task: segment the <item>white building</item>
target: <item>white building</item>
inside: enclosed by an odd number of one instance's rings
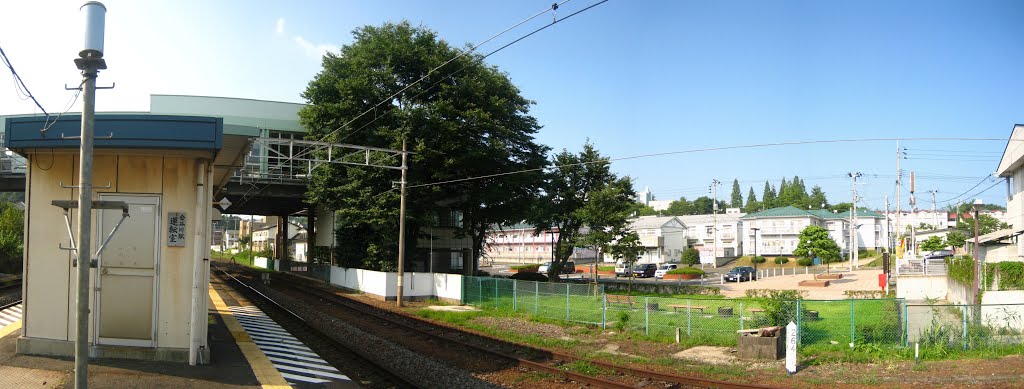
[[[534,226],[521,223],[510,226],[494,226],[486,232],[484,254],[487,259],[492,261],[514,263],[542,263],[553,260],[554,247],[559,237],[559,230],[555,228],[537,233]],[[574,260],[593,259],[598,256],[592,248],[575,248],[571,258]]]
[[[1020,261],[1024,256],[1024,245],[1019,240],[1019,236],[1024,230],[1024,124],[1016,124],[1014,128],[1001,160],[996,171],[996,175],[1005,179],[1007,184],[1007,209],[1004,215],[1004,221],[1011,227],[986,236],[991,246],[998,242],[1008,243],[1008,246],[1002,246],[997,250],[990,249],[984,259],[989,262],[994,262],[1004,260],[1013,260]]]
[[[827,228],[831,237],[845,253],[849,251],[851,213],[835,213],[824,210],[804,210],[790,206],[750,213],[742,217],[743,237],[745,247],[752,248],[744,255],[768,255],[772,256],[791,255],[798,245],[800,231],[811,225]],[[887,230],[884,216],[872,211],[858,210],[856,218],[857,228],[857,245],[860,250],[871,249],[880,249],[888,245]]]
[[[678,218],[687,226],[687,246],[692,246],[701,252],[702,263],[713,264],[716,258],[734,258],[745,254],[743,248],[743,240],[740,236],[743,228],[742,217],[747,214],[740,212],[740,208],[728,208],[725,213],[716,215],[710,214],[678,216]]]
[[[675,216],[643,216],[630,220],[630,229],[638,234],[640,242],[644,249],[637,262],[642,263],[680,262],[682,251],[686,246],[686,225]],[[608,263],[616,260],[605,253],[603,260]]]

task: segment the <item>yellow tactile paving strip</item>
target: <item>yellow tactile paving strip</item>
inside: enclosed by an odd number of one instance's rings
[[[262,388],[273,389],[290,389],[291,387],[280,373],[273,365],[267,357],[252,340],[228,308],[219,292],[211,284],[209,296],[214,307],[224,322],[227,328],[234,338],[239,348],[249,363],[257,379],[261,383]],[[244,304],[247,300],[229,291],[224,291],[241,304]]]
[[[0,338],[4,337],[11,333],[20,329],[22,325],[22,320],[18,320],[0,329]]]

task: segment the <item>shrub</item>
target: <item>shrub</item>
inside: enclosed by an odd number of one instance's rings
[[[539,269],[540,265],[538,264],[523,264],[525,265],[520,265],[512,266],[511,269],[514,270],[533,270],[535,271]]]
[[[696,264],[700,262],[700,255],[699,251],[693,248],[688,248],[683,251],[681,258],[681,262],[691,267]]]
[[[798,259],[797,264],[801,266],[810,266],[814,263],[812,258],[802,258]]]
[[[630,315],[624,311],[619,313],[619,319],[614,326],[617,331],[623,332],[627,325],[630,319]]]
[[[785,326],[791,321],[796,321],[797,301],[803,299],[804,292],[797,290],[750,289],[746,291],[746,296],[757,300],[761,307],[764,311],[764,315],[760,317],[755,324],[761,326]],[[801,315],[806,316],[807,307],[801,307]]]
[[[706,273],[702,269],[694,267],[685,267],[671,270],[666,273],[668,274],[690,274],[703,275]]]
[[[766,262],[766,258],[762,256],[756,256],[751,258],[751,262],[757,264],[765,263]]]
[[[780,265],[785,264],[789,262],[789,258],[785,257],[777,257],[774,259],[774,263]]]

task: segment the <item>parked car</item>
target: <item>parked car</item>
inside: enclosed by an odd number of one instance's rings
[[[562,268],[560,274],[570,274],[575,273],[575,265],[573,261],[568,261]],[[545,274],[549,274],[549,269],[551,265],[551,261],[541,264],[538,269],[538,273]]]
[[[617,262],[616,262],[614,271],[616,277],[621,277],[619,276],[625,277],[629,275],[629,269],[627,268],[625,263],[621,261]]]
[[[753,267],[743,266],[732,268],[728,273],[727,272],[724,276],[725,281],[730,282],[736,282],[756,280],[757,276],[756,275]]]
[[[668,271],[673,270],[678,268],[678,264],[664,264],[659,266],[657,270],[654,275],[655,278],[659,279],[663,278]]]
[[[643,278],[650,277],[654,277],[654,276],[658,268],[657,264],[649,263],[647,264],[639,264],[634,267],[632,272],[634,277]]]
[[[953,255],[950,250],[938,250],[930,253],[924,256],[924,259],[928,260],[937,259],[942,259],[951,258]]]

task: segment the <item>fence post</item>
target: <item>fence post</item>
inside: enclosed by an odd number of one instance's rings
[[[852,348],[855,341],[855,308],[854,299],[850,297],[850,320],[851,338],[850,347]]]
[[[963,316],[963,350],[966,351],[967,349],[967,305],[962,305]]]
[[[744,330],[743,315],[743,303],[741,300],[739,307],[739,317],[740,331]]]
[[[903,342],[903,346],[906,347],[908,346],[908,342],[909,320],[909,306],[904,298],[904,321]]]
[[[687,299],[687,336],[689,337],[691,334],[691,300]]]
[[[570,291],[569,284],[565,284],[566,288],[566,321],[570,321],[570,304],[569,306],[570,298]]]
[[[535,308],[534,312],[535,316],[539,316],[539,282],[535,281],[534,280],[535,288]]]
[[[802,313],[801,306],[801,301],[799,298],[796,302],[796,314],[797,336],[797,342],[798,346],[800,345],[802,336],[801,327],[801,316],[802,318],[801,311]]]
[[[483,299],[483,291],[482,293],[483,285],[483,280],[482,278],[478,278],[478,284],[479,294],[478,294],[480,302],[481,308],[484,304]]]
[[[606,294],[602,294],[602,329],[607,329],[607,308],[608,310],[607,301],[607,296]]]
[[[515,312],[517,309],[517,280],[513,279],[513,311]]]
[[[649,301],[649,297],[645,297],[644,301],[645,311],[644,310],[645,316],[645,335],[649,336],[649,306],[650,308]]]

